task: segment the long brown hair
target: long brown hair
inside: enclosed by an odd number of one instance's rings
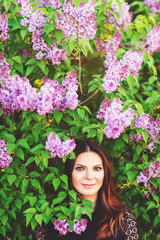
[[[65,166],[65,172],[68,177],[69,185],[70,187],[74,189],[72,182],[72,173],[77,156],[81,153],[91,151],[98,153],[101,158],[102,158],[104,170],[104,180],[101,189],[99,190],[98,197],[96,204],[96,208],[95,210],[96,214],[96,218],[98,221],[97,240],[107,238],[105,237],[110,237],[111,235],[116,236],[119,229],[120,227],[122,230],[122,223],[123,213],[124,207],[122,203],[118,200],[117,195],[114,184],[112,166],[108,159],[107,159],[106,155],[102,149],[99,145],[92,141],[86,140],[82,141],[77,141],[75,150],[74,150],[76,157],[75,159],[67,159]]]

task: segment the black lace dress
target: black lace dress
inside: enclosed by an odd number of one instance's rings
[[[96,240],[96,234],[97,226],[95,217],[93,212],[93,218],[91,222],[88,217],[88,216],[84,214],[82,218],[86,218],[88,221],[86,230],[80,235],[77,234],[73,232],[67,234],[62,236],[59,236],[59,232],[58,231],[54,229],[54,227],[52,223],[50,223],[46,226],[37,226],[35,232],[35,240]],[[123,232],[120,228],[119,230],[116,238],[112,236],[108,238],[107,238],[103,240],[140,240],[140,235],[139,237],[138,229],[135,216],[134,215],[129,209],[125,208],[123,218],[123,225],[124,227]]]

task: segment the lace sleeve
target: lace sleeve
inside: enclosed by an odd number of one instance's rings
[[[46,240],[47,230],[46,225],[43,224],[42,226],[38,225],[36,226],[35,233],[35,240]]]
[[[125,240],[140,240],[139,232],[138,231],[138,227],[135,216],[134,215],[128,208],[125,208],[124,213],[123,220],[124,226]]]

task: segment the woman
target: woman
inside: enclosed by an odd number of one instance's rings
[[[135,239],[140,240],[138,232],[136,220],[132,212],[120,202],[117,198],[113,180],[111,164],[106,157],[102,149],[95,143],[91,141],[85,140],[87,141],[77,141],[75,151],[76,159],[69,159],[66,161],[65,170],[67,177],[68,175],[69,184],[70,188],[74,189],[77,193],[82,199],[86,199],[91,201],[96,205],[92,214],[92,220],[91,222],[85,213],[81,216],[88,219],[87,229],[80,236],[75,233],[69,233],[63,236],[59,236],[57,231],[56,231],[51,223],[47,225],[47,228],[38,227],[36,230],[36,239],[44,239],[51,240],[49,239],[76,240],[98,240],[102,239],[107,240],[126,240]],[[47,232],[45,235],[45,231]]]

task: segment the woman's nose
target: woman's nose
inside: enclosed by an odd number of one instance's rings
[[[93,177],[93,171],[89,169],[87,170],[86,171],[86,178],[88,179],[92,179]]]

